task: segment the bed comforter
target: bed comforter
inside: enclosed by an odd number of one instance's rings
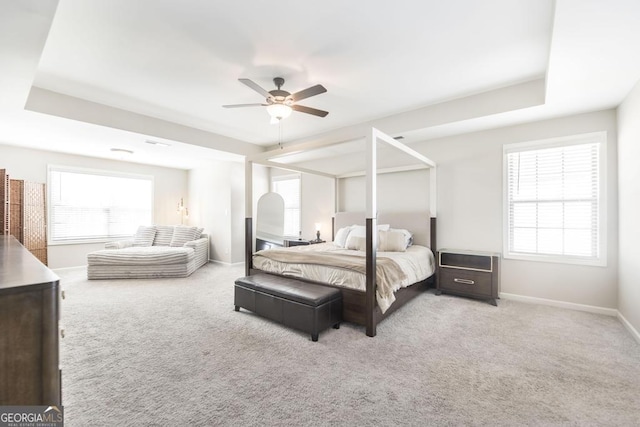
[[[344,249],[328,243],[305,246],[297,246],[288,248],[264,250],[254,253],[253,266],[262,271],[301,278],[364,291],[366,286],[366,257],[364,252]],[[415,245],[408,248],[406,252],[378,252],[376,261],[376,298],[383,314],[395,300],[394,292],[401,288],[423,280],[432,275],[435,270],[435,262],[431,250],[422,246]]]

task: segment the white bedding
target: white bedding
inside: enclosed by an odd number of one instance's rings
[[[290,263],[273,260],[260,255],[262,251],[258,251],[253,258],[253,267],[268,272],[302,278],[314,281],[365,291],[366,285],[366,278],[363,273],[349,269],[304,263]],[[377,289],[376,296],[378,304],[383,314],[395,300],[394,292],[402,287],[406,287],[427,278],[435,272],[435,261],[431,250],[423,246],[413,245],[404,252],[377,252],[378,258],[385,257],[395,261],[407,277],[398,283],[394,283],[387,289]],[[365,252],[340,248],[331,243],[297,246],[285,249],[289,251],[304,251],[308,252],[321,251],[329,251],[334,254],[357,255],[365,257]]]

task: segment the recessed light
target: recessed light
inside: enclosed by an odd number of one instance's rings
[[[149,144],[164,147],[169,147],[170,145],[170,144],[163,142],[148,140],[144,141]]]

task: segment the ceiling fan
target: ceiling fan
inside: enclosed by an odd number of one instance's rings
[[[267,111],[271,117],[271,123],[277,123],[282,119],[287,117],[291,114],[292,110],[321,117],[325,117],[329,112],[297,104],[298,101],[326,92],[326,88],[319,84],[294,93],[289,92],[281,89],[285,81],[282,77],[277,77],[272,80],[278,89],[268,91],[251,80],[244,78],[240,78],[239,81],[265,97],[265,103],[241,104],[223,105],[224,108],[253,107],[251,106],[267,106]]]

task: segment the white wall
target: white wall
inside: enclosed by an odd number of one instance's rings
[[[245,214],[245,176],[243,163],[234,163],[231,168],[230,175],[231,184],[230,197],[231,213],[232,211],[231,222],[231,234],[232,238],[231,253],[231,263],[244,262]]]
[[[640,170],[638,163],[640,156],[640,83],[638,83],[618,109],[618,131],[619,135],[618,150],[619,220],[619,269],[618,310],[636,330],[640,332],[640,271],[637,264],[640,259],[640,206]]]
[[[438,247],[458,248],[502,252],[503,225],[502,164],[504,144],[536,140],[599,131],[607,131],[608,137],[607,170],[608,222],[607,234],[608,252],[608,263],[606,267],[598,267],[502,259],[501,292],[607,308],[617,308],[617,153],[616,116],[614,109],[606,111],[532,123],[430,141],[411,146],[436,161],[438,165]]]
[[[320,223],[321,240],[332,241],[332,218],[335,211],[335,181],[331,178],[308,174],[302,174],[301,179],[301,229],[303,238],[311,240],[316,238],[315,224]]]
[[[205,231],[210,237],[210,259],[218,260],[227,263],[231,263],[232,231],[231,188],[231,174],[233,167],[232,162],[211,161],[209,166],[191,169],[188,174],[189,198],[192,211],[189,222],[204,227]]]
[[[438,139],[412,144],[412,148],[435,161],[438,165],[437,180],[438,193],[437,232],[438,248],[450,248],[502,252],[503,226],[502,164],[504,144],[536,140],[604,130],[608,132],[608,263],[607,267],[597,267],[502,259],[501,292],[608,308],[617,308],[617,153],[616,114],[614,110],[599,112]],[[429,204],[429,178],[425,170],[378,176],[378,206],[380,210],[428,209]],[[364,210],[364,178],[348,178],[339,183],[340,210]]]
[[[150,166],[121,161],[110,160],[45,151],[31,149],[8,145],[0,145],[0,168],[6,168],[12,179],[23,179],[29,181],[47,183],[47,168],[48,164],[89,168],[93,169],[150,175],[154,177],[154,204],[153,219],[156,224],[180,224],[180,218],[176,212],[177,204],[182,196],[188,206],[187,191],[187,170]],[[105,248],[103,243],[56,245],[48,247],[49,267],[54,269],[86,265],[86,253]]]
[[[193,212],[190,216],[190,224],[204,227],[206,232],[210,235],[210,259],[226,263],[235,263],[244,262],[245,220],[245,182],[244,163],[223,161],[211,161],[208,166],[197,168],[190,170],[188,175],[189,191],[189,197]],[[259,197],[268,187],[268,175],[265,167],[254,165],[253,177],[254,195],[254,211]]]
[[[421,210],[427,211],[429,207],[429,171],[425,169],[405,172],[382,174],[377,176],[377,201],[379,211],[391,212]],[[365,211],[366,205],[366,182],[365,177],[352,177],[338,180],[338,211]]]

